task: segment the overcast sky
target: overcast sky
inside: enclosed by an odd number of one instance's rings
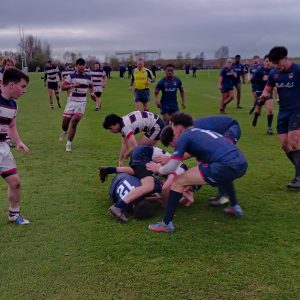
[[[264,55],[275,45],[284,45],[288,47],[290,56],[300,56],[300,0],[176,0],[42,0],[6,0],[0,11],[0,51],[9,50],[16,50],[19,39],[19,24],[23,27],[25,34],[31,34],[49,42],[51,46],[54,57],[61,57],[65,51],[81,52],[84,56],[94,55],[103,60],[105,55],[113,55],[116,51],[129,50],[161,50],[163,58],[175,58],[180,50],[184,55],[188,52],[194,57],[203,51],[206,58],[213,58],[216,50],[222,46],[228,46],[232,56],[239,53],[243,57],[251,57],[255,54]]]

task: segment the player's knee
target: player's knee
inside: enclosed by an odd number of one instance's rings
[[[8,183],[10,189],[13,190],[19,190],[21,189],[21,185],[20,178],[18,177],[16,178],[12,179],[14,180],[9,180]]]

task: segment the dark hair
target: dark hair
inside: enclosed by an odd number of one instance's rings
[[[16,68],[11,68],[6,70],[5,70],[3,74],[3,85],[6,85],[10,83],[10,82],[19,83],[23,78],[28,84],[29,80],[29,77],[24,73],[20,70]]]
[[[269,53],[269,57],[270,61],[276,63],[280,60],[287,56],[288,55],[288,51],[286,47],[282,46],[276,46],[272,48]]]
[[[235,56],[235,59],[239,58],[240,60],[241,56],[239,54]]]
[[[144,220],[150,218],[154,216],[154,207],[152,203],[148,200],[144,199],[139,199],[141,200],[136,200],[136,204],[135,204],[133,209],[134,217],[139,220]]]
[[[254,59],[258,58],[259,60],[260,57],[258,55],[254,55],[253,58]]]
[[[264,60],[268,58],[269,59],[270,58],[269,55],[265,55],[264,58]]]
[[[45,62],[51,64],[52,63],[51,60],[49,60]]]
[[[193,126],[193,121],[192,117],[188,114],[181,112],[176,112],[178,113],[174,113],[171,118],[171,122],[175,125],[181,125],[186,128],[192,126]]]
[[[76,65],[85,65],[86,62],[85,61],[83,58],[78,58],[76,61]]]
[[[119,116],[115,114],[110,114],[106,116],[103,123],[103,128],[108,129],[113,125],[120,124],[121,126],[122,122],[122,117]]]
[[[171,67],[175,69],[175,66],[172,64],[167,64],[165,67],[165,69],[169,67]]]
[[[173,130],[171,126],[167,126],[165,127],[164,127],[160,135],[160,140],[163,145],[167,147],[170,145],[174,138],[174,134]]]

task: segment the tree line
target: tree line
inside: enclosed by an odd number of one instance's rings
[[[43,41],[39,38],[31,35],[25,35],[19,39],[18,48],[17,52],[9,51],[0,52],[0,57],[1,61],[5,55],[14,58],[16,62],[16,67],[21,68],[25,63],[27,66],[29,71],[43,70],[45,65],[46,61],[52,58],[52,50],[51,46],[47,41]],[[203,51],[198,55],[196,55],[193,59],[188,51],[184,56],[181,51],[177,53],[176,59],[158,59],[154,61],[146,61],[146,65],[150,65],[154,64],[163,66],[170,63],[174,65],[177,69],[181,69],[186,64],[195,65],[199,68],[203,68],[205,63],[205,55]],[[119,70],[120,65],[135,64],[135,62],[131,56],[126,60],[120,61],[115,55],[105,57],[106,63],[110,65],[113,70]],[[53,61],[57,66],[67,62],[74,64],[78,57],[83,57],[81,53],[77,53],[70,51],[66,51],[63,55],[63,61],[57,59]],[[220,67],[229,56],[229,48],[226,46],[221,46],[215,53],[215,57]],[[91,66],[98,60],[96,56],[91,55],[84,57],[88,66]]]

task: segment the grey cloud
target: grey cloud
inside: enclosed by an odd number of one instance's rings
[[[274,44],[282,44],[288,47],[291,56],[299,55],[299,38],[298,29],[300,25],[299,13],[300,9],[300,1],[292,0],[254,0],[250,1],[238,0],[227,1],[221,0],[174,0],[170,1],[152,0],[88,0],[77,2],[69,0],[62,1],[58,0],[47,1],[35,0],[10,0],[0,14],[0,50],[16,47],[18,42],[18,27],[20,23],[28,35],[38,31],[39,38],[47,40],[51,45],[55,55],[60,55],[67,50],[85,54],[100,55],[114,54],[117,50],[142,49],[161,49],[164,57],[175,57],[178,52],[190,52],[192,56],[204,51],[207,58],[213,57],[216,50],[223,45],[229,46],[231,56],[239,53],[244,57],[255,54],[264,55]],[[16,34],[7,34],[7,30],[14,30]]]

